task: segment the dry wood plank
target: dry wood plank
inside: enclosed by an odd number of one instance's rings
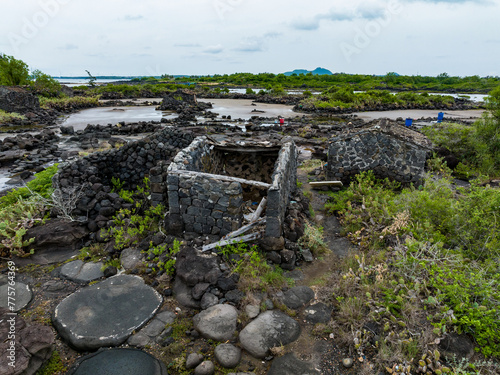
[[[221,175],[218,175],[202,172],[183,170],[173,170],[168,172],[169,174],[173,174],[193,176],[198,176],[212,179],[220,181],[233,182],[237,182],[262,188],[269,189],[271,186],[271,184],[253,180],[248,180],[240,178],[233,177]]]
[[[215,248],[219,246],[221,247],[224,246],[240,242],[246,242],[263,237],[261,232],[255,232],[257,233],[252,233],[247,235],[234,238],[226,240],[222,240],[208,245],[204,245],[201,251],[202,252],[204,252]]]
[[[225,240],[241,235],[256,226],[262,223],[266,223],[266,217],[265,217],[258,220],[253,221],[248,224],[243,226],[237,230],[234,231],[228,234],[221,239]]]
[[[310,186],[313,188],[315,187],[330,186],[342,187],[343,185],[344,184],[340,181],[319,181],[315,182],[309,182]]]
[[[265,207],[266,207],[267,201],[266,197],[263,197],[261,201],[256,210],[251,217],[250,222],[253,222],[257,220],[261,215]]]

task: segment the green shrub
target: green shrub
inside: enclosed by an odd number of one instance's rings
[[[7,112],[5,111],[0,109],[0,124],[5,123],[6,123],[15,119],[25,120],[27,118],[24,116],[14,112]]]

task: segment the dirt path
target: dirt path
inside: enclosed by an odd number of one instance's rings
[[[297,177],[302,189],[310,199],[311,206],[315,213],[314,218],[315,223],[323,228],[324,239],[332,252],[302,267],[303,279],[296,282],[296,285],[307,285],[317,292],[322,285],[322,281],[334,272],[339,272],[339,265],[343,259],[351,253],[354,249],[351,243],[344,237],[340,236],[342,228],[336,217],[327,215],[324,206],[328,199],[328,195],[324,192],[312,190],[308,182],[307,172],[299,168]],[[293,352],[297,358],[312,362],[319,371],[324,375],[359,374],[369,370],[367,364],[356,361],[354,355],[343,348],[339,348],[335,341],[335,334],[313,334],[314,326],[301,319],[302,332],[300,338],[287,349]],[[354,366],[348,369],[342,365],[343,358],[350,358],[354,360]],[[335,310],[332,317],[335,319]]]

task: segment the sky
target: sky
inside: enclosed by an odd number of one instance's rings
[[[278,73],[298,69],[326,68],[334,72],[381,75],[391,72],[407,75],[437,75],[444,72],[454,76],[500,76],[500,0],[201,0],[0,0],[0,52],[23,60],[33,69],[38,69],[53,76],[85,76],[88,69],[94,76],[106,75],[158,76],[164,74],[181,74],[196,75],[269,72]]]

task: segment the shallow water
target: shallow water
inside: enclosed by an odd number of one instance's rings
[[[116,124],[123,121],[127,123],[143,121],[159,121],[163,118],[174,118],[178,116],[170,111],[157,111],[155,106],[132,106],[128,107],[103,107],[86,109],[68,116],[61,124],[61,126],[73,126],[74,130],[83,130],[88,124],[99,125]]]
[[[484,110],[450,110],[446,111],[438,110],[425,110],[414,109],[410,110],[375,111],[359,112],[352,113],[355,115],[364,120],[369,121],[384,118],[395,120],[400,117],[404,119],[408,118],[417,119],[430,117],[437,119],[438,113],[443,111],[444,115],[444,121],[451,120],[458,120],[456,119],[474,121],[475,119],[480,118]]]
[[[209,102],[213,104],[213,108],[211,111],[219,114],[219,116],[226,115],[230,115],[232,119],[236,119],[240,118],[248,121],[252,116],[267,117],[276,117],[281,116],[286,117],[297,116],[303,116],[303,114],[297,113],[292,110],[293,106],[277,104],[255,103],[249,99],[197,99],[201,102]],[[259,112],[251,112],[255,110]]]

